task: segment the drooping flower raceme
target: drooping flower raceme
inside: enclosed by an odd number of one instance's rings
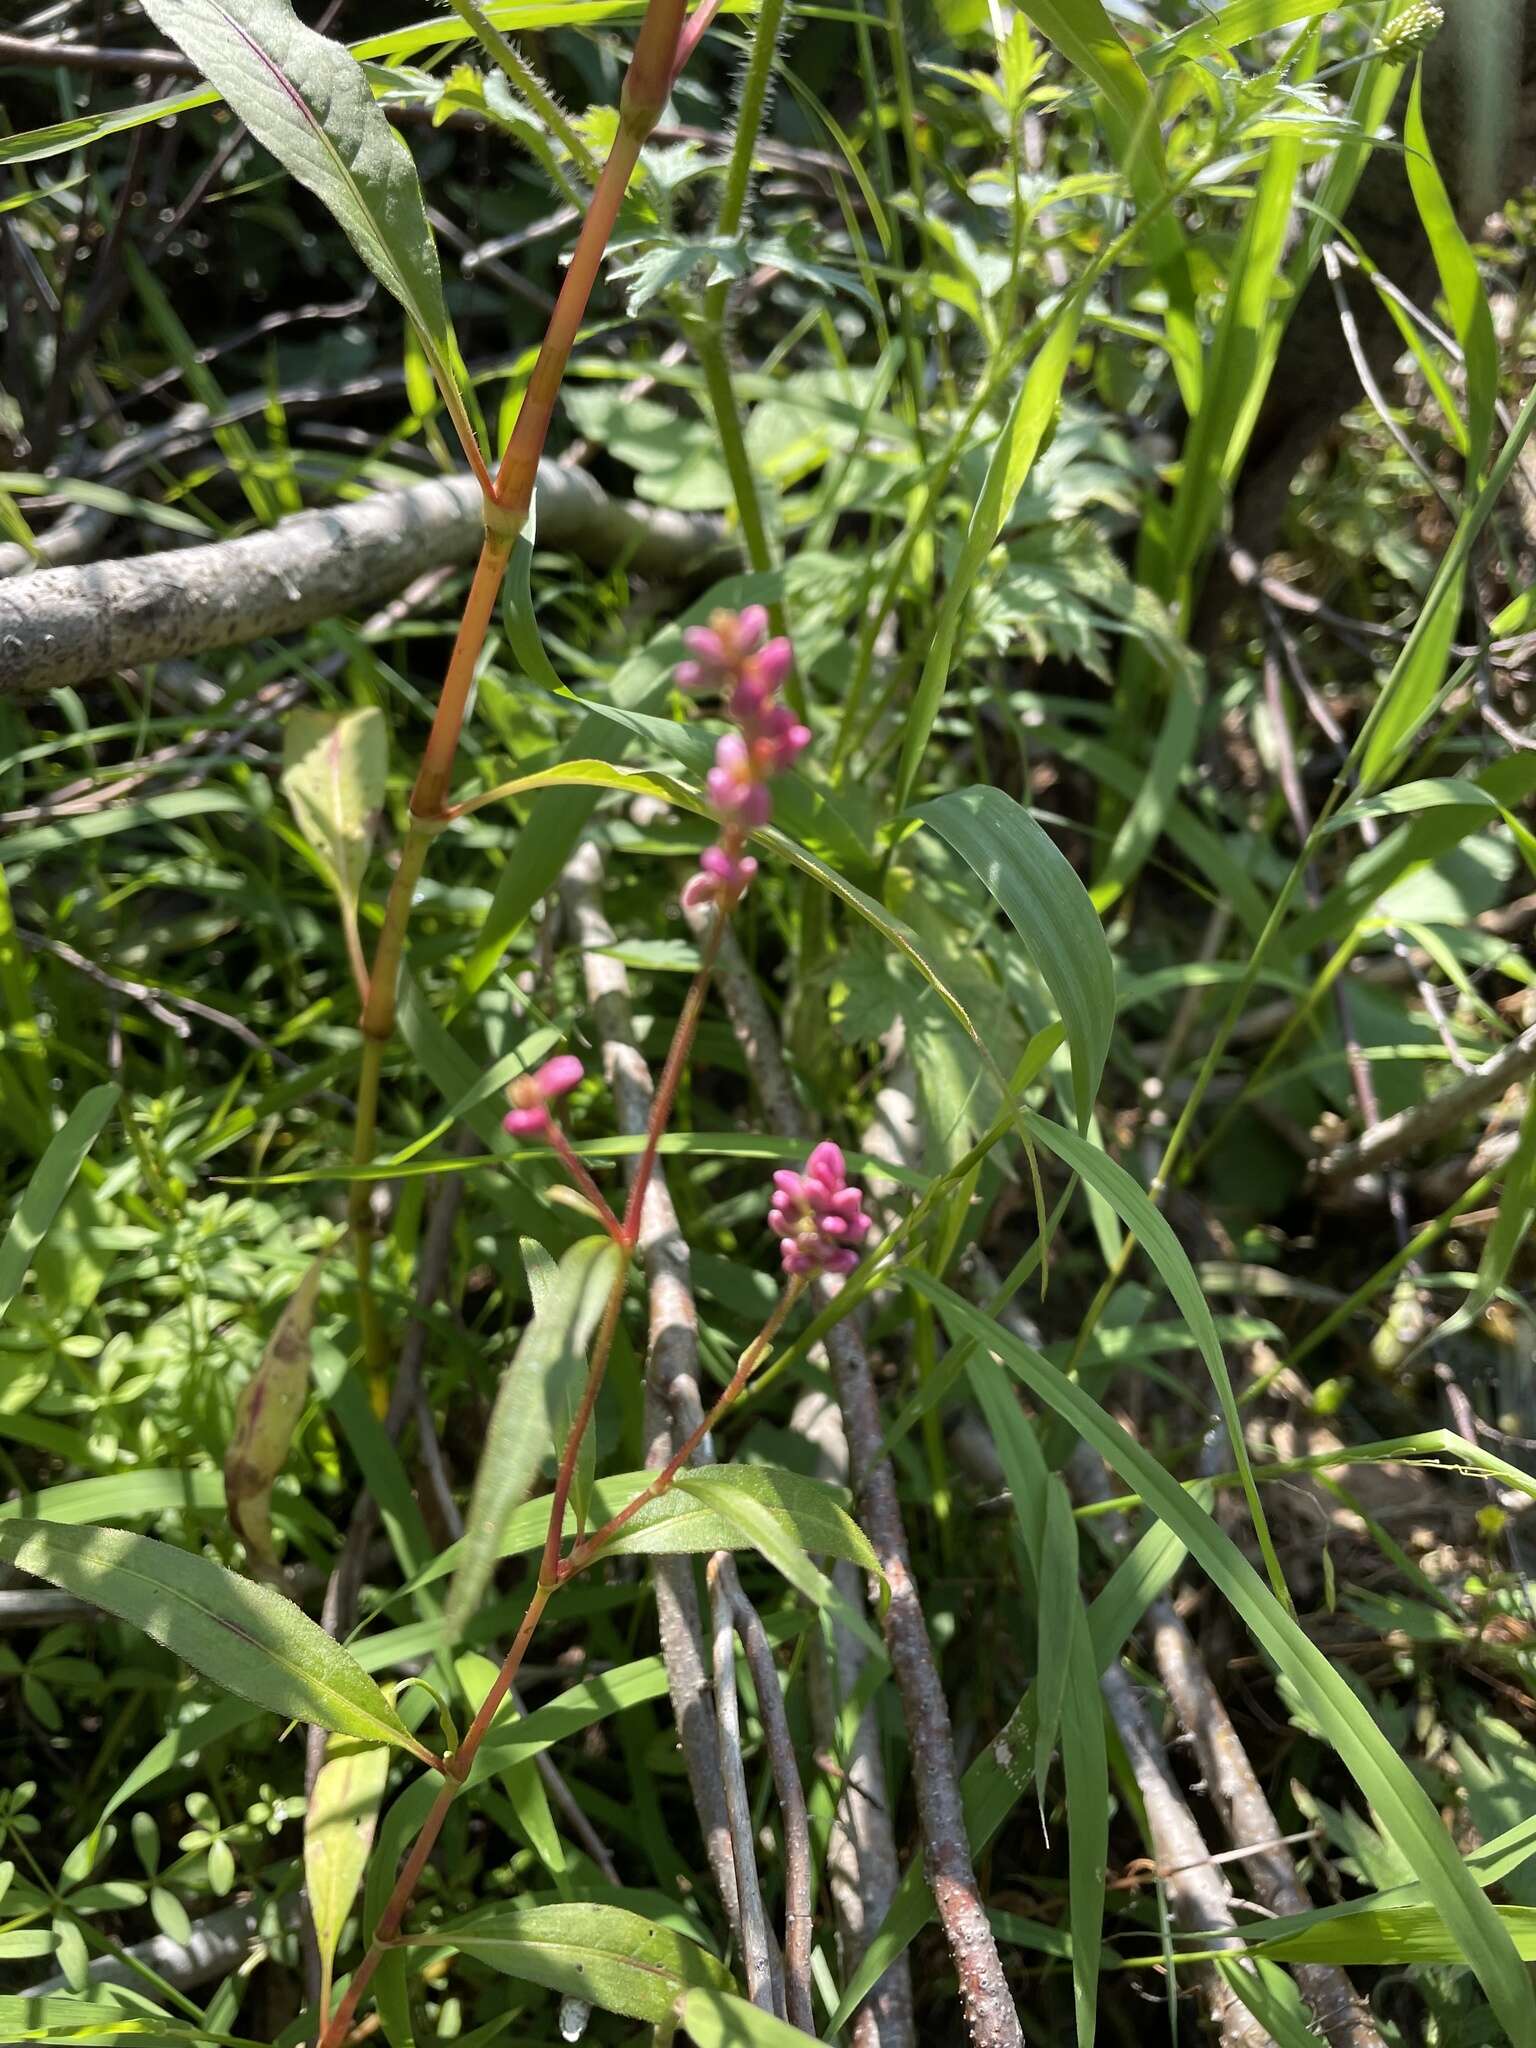
[[[848,1181],[844,1158],[838,1145],[825,1141],[813,1149],[802,1173],[784,1169],[773,1173],[775,1193],[768,1224],[780,1239],[783,1270],[791,1276],[811,1276],[824,1273],[847,1274],[858,1264],[859,1250],[871,1227],[871,1219],[863,1209],[863,1190]]]
[[[584,1071],[581,1061],[572,1054],[555,1055],[533,1072],[519,1076],[509,1087],[508,1094],[513,1106],[504,1119],[504,1128],[512,1135],[524,1138],[541,1138],[547,1136],[551,1128],[549,1102],[571,1092],[583,1079]]]
[[[723,696],[727,713],[739,730],[721,738],[706,784],[710,805],[721,827],[719,840],[701,855],[699,870],[684,887],[683,901],[690,906],[715,900],[727,911],[739,900],[758,869],[746,847],[750,834],[770,821],[772,779],[792,767],[812,738],[808,728],[775,698],[792,665],[792,649],[784,637],[764,641],[769,619],[763,606],[749,606],[739,613],[716,611],[707,627],[688,629],[683,638],[691,656],[675,670],[678,686],[691,691],[716,691]]]

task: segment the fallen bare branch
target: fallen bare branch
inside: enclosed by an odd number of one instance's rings
[[[482,539],[482,495],[467,474],[376,494],[359,503],[304,512],[243,538],[117,561],[43,570],[0,581],[0,696],[31,696],[142,664],[227,647],[359,609],[395,593],[431,566],[471,560]],[[665,577],[695,576],[725,552],[718,520],[612,499],[585,473],[546,461],[541,467],[537,502],[540,544],[572,551],[604,567],[626,561],[642,573]]]
[[[743,1969],[748,1997],[754,2005],[778,2016],[768,1930],[756,1864],[752,1819],[742,1754],[735,1658],[734,1616],[731,1598],[722,1578],[722,1564],[730,1561],[718,1554],[710,1559],[707,1569],[712,1619],[712,1661],[717,1736],[736,1872],[741,1924]]]
[[[1368,1172],[1409,1156],[1450,1135],[1462,1121],[1502,1095],[1505,1090],[1536,1070],[1536,1026],[1531,1027],[1467,1076],[1432,1095],[1422,1103],[1377,1122],[1356,1141],[1338,1147],[1317,1159],[1314,1169],[1319,1181],[1336,1181]]]
[[[834,1758],[842,1776],[823,1857],[838,1931],[840,1961],[844,1980],[853,1974],[896,1897],[900,1876],[878,1723],[873,1704],[866,1706],[846,1746],[836,1742],[842,1706],[858,1688],[870,1652],[850,1629],[835,1621],[828,1656],[812,1658],[808,1674],[811,1718],[820,1748]],[[913,2048],[915,2033],[910,1966],[905,1952],[890,1965],[853,2018],[850,2035],[854,2048]],[[846,1436],[836,1400],[815,1388],[798,1400],[790,1422],[794,1434],[816,1447],[819,1474],[846,1485],[849,1465]],[[834,1586],[856,1609],[864,1608],[864,1577],[853,1563],[840,1560],[831,1567]]]
[[[1230,1890],[1215,1863],[1170,1769],[1163,1745],[1132,1683],[1117,1662],[1101,1675],[1101,1688],[1141,1798],[1151,1847],[1174,1919],[1184,1932],[1204,1935],[1212,1948],[1240,1948]],[[1225,2048],[1274,2048],[1271,2038],[1212,1965],[1192,1965],[1211,2019]]]

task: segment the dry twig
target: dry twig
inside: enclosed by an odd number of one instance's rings
[[[904,1715],[925,1850],[925,1870],[959,1981],[963,2012],[972,2048],[1022,2048],[1022,2032],[970,1857],[948,1708],[912,1573],[893,1469],[883,1453],[883,1428],[874,1378],[862,1338],[850,1319],[834,1324],[825,1340],[847,1434],[858,1519],[870,1539],[890,1593],[882,1624]],[[804,1139],[806,1132],[771,1018],[732,933],[726,932],[716,976],[741,1048],[770,1119],[781,1132]],[[818,1308],[835,1298],[838,1284],[828,1277],[816,1285]]]

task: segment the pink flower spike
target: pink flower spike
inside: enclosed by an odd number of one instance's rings
[[[873,1225],[862,1207],[863,1191],[847,1181],[844,1157],[837,1145],[825,1141],[812,1150],[802,1173],[781,1169],[773,1175],[775,1194],[769,1217],[770,1227],[780,1239],[783,1269],[789,1275],[808,1276],[820,1273],[848,1274],[858,1264],[858,1248]]]
[[[681,638],[692,660],[679,665],[676,675],[680,688],[693,689],[711,687],[723,689],[739,679],[750,659],[756,654],[768,625],[767,613],[762,606],[750,606],[738,614],[722,609],[713,613],[707,626],[686,628]]]
[[[791,643],[785,636],[779,636],[770,641],[753,656],[750,667],[750,673],[761,688],[769,695],[780,688],[789,674],[793,664],[793,653]]]
[[[718,742],[715,763],[707,778],[707,789],[712,807],[722,822],[736,824],[749,832],[766,824],[771,814],[771,797],[765,782],[758,778],[753,754],[739,734],[728,734]]]
[[[550,1130],[549,1102],[572,1091],[584,1077],[582,1062],[573,1055],[555,1055],[534,1072],[520,1076],[509,1086],[508,1095],[513,1106],[504,1119],[504,1128],[514,1137],[541,1138]]]

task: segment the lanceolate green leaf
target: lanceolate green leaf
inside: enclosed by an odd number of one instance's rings
[[[31,1177],[0,1244],[0,1321],[23,1284],[34,1256],[67,1197],[85,1159],[117,1103],[119,1090],[111,1084],[98,1087],[85,1094],[49,1143]]]
[[[288,1598],[244,1580],[214,1562],[171,1545],[110,1528],[58,1525],[17,1518],[0,1521],[0,1559],[45,1580],[127,1621],[224,1689],[276,1713],[369,1741],[392,1743],[430,1760],[372,1679],[350,1655]]]
[[[331,1975],[335,1954],[364,1874],[388,1774],[389,1752],[383,1745],[365,1745],[333,1736],[327,1743],[326,1756],[305,1803],[304,1872],[321,1969],[320,2012],[329,2012]]]
[[[727,1992],[734,1988],[730,1973],[704,1949],[686,1937],[615,1905],[582,1903],[499,1910],[436,1928],[425,1939],[435,1946],[448,1945],[519,1980],[540,1985],[626,2017],[657,2025],[669,2019],[680,1996],[692,1986]]]
[[[1076,1385],[1031,1347],[994,1324],[929,1274],[907,1268],[906,1282],[938,1307],[953,1339],[972,1338],[996,1355],[1042,1401],[1072,1425],[1175,1531],[1264,1651],[1294,1687],[1373,1807],[1383,1833],[1422,1883],[1427,1897],[1454,1935],[1461,1959],[1474,1971],[1515,2048],[1536,2048],[1536,1995],[1508,1931],[1475,1882],[1426,1792],[1348,1682],[1269,1591],[1236,1546],[1157,1461]]]
[[[1207,1300],[1187,1256],[1169,1224],[1125,1168],[1082,1137],[1025,1109],[1019,1119],[1030,1135],[1070,1166],[1090,1188],[1099,1193],[1136,1237],[1164,1281],[1197,1342],[1213,1382],[1261,1550],[1277,1597],[1288,1602],[1284,1576],[1275,1552],[1253,1474],[1234,1392]]]
[[[1417,208],[1431,248],[1458,342],[1465,358],[1466,387],[1467,475],[1475,482],[1485,461],[1492,431],[1498,378],[1498,347],[1488,298],[1471,249],[1463,233],[1430,146],[1422,113],[1423,60],[1416,67],[1403,130],[1406,170]]]
[[[584,1378],[588,1348],[621,1267],[619,1249],[609,1237],[583,1238],[564,1255],[547,1301],[528,1324],[499,1386],[466,1518],[466,1531],[447,1607],[451,1634],[461,1635],[488,1582],[507,1516],[526,1496],[546,1456],[556,1448],[557,1420],[569,1412],[570,1389]]]
[[[681,2019],[689,2040],[698,2048],[800,2048],[807,2038],[803,2032],[735,1995],[710,1989],[696,1988],[687,1992],[681,2003]]]
[[[371,270],[400,303],[417,330],[442,394],[466,447],[476,441],[463,394],[468,387],[445,303],[438,261],[413,160],[376,101],[362,68],[346,49],[302,24],[286,0],[143,0],[152,21],[183,49],[261,143],[328,208]]]
[[[842,1626],[862,1640],[878,1659],[884,1657],[883,1644],[864,1616],[809,1559],[798,1531],[787,1530],[783,1518],[755,1497],[750,1487],[735,1483],[706,1488],[705,1497],[713,1512],[738,1532],[732,1547],[754,1547],[795,1589],[816,1606],[836,1615]],[[696,1492],[696,1475],[688,1471],[674,1483],[686,1493]],[[722,1468],[722,1480],[740,1482],[739,1468]]]
[[[1114,963],[1097,912],[1070,862],[1026,809],[998,788],[977,786],[945,795],[920,808],[918,814],[960,854],[1003,909],[1057,1003],[1070,1048],[1079,1122],[1086,1125],[1101,1079],[1116,1015]]]

